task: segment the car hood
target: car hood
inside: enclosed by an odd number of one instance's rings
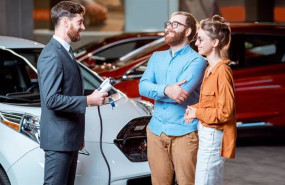
[[[132,120],[139,117],[150,116],[150,113],[146,109],[142,107],[142,105],[135,100],[132,100],[126,97],[123,97],[118,100],[120,101],[115,102],[116,105],[113,109],[110,104],[99,107],[102,119],[103,134],[102,137],[104,142],[113,143],[117,137],[118,133],[122,130],[124,126]],[[86,111],[86,116],[85,141],[94,141],[99,142],[101,128],[100,126],[100,122],[98,110],[98,107],[89,107]]]
[[[109,103],[99,107],[102,119],[103,133],[102,141],[108,143],[113,143],[114,140],[123,127],[133,119],[140,117],[149,116],[150,114],[146,109],[142,107],[142,105],[135,100],[129,99],[125,95],[118,92],[122,95],[119,100],[115,102],[115,107],[113,108]],[[86,107],[85,132],[85,141],[99,142],[101,129],[98,109],[97,105],[93,107]],[[0,103],[1,111],[13,113],[22,113],[31,114],[40,117],[41,113],[41,109],[40,106],[34,106],[11,104],[6,104]]]

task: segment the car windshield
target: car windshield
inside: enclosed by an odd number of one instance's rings
[[[100,47],[96,48],[95,42],[93,45],[96,49],[93,51],[87,54],[87,50],[85,49],[79,49],[76,54],[76,58],[90,68],[96,64],[97,65],[101,65],[105,63],[112,63],[116,61],[121,57],[127,55],[138,48],[140,48],[145,45],[152,42],[158,38],[158,36],[147,36],[149,37],[128,38],[112,42],[108,44],[104,45],[104,43],[101,43],[97,45]],[[83,46],[83,48],[86,48],[86,46]]]
[[[116,63],[117,66],[123,66],[144,55],[152,52],[159,48],[164,46],[165,45],[165,41],[164,37],[163,37],[154,41],[139,48],[130,52],[127,54],[121,57],[120,58]]]
[[[13,49],[13,50],[1,48],[0,51],[0,89],[0,102],[9,103],[17,103],[40,104],[40,96],[38,82],[38,78],[36,68],[36,64],[39,56],[42,49]],[[86,68],[80,65],[81,70],[84,81],[85,94],[89,94],[100,86],[102,79]],[[111,91],[111,94],[114,94],[114,91]]]

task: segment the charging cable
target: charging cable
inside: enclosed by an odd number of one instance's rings
[[[101,114],[100,110],[100,106],[98,106],[98,113],[100,121],[100,151],[104,159],[108,169],[108,185],[110,185],[111,181],[111,172],[109,164],[103,151],[102,143],[103,127],[103,123]],[[108,92],[116,82],[112,79],[110,78],[108,78],[104,80],[98,89],[99,92]],[[115,106],[114,100],[111,98],[109,98],[109,102],[113,109]]]
[[[100,106],[98,106],[98,113],[100,121],[100,151],[104,159],[108,169],[108,185],[110,185],[111,177],[111,172],[109,164],[107,160],[103,151],[102,144],[103,127],[103,123],[101,114],[100,110]]]

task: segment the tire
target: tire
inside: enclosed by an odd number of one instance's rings
[[[6,174],[1,165],[0,166],[0,185],[11,185],[7,175]]]

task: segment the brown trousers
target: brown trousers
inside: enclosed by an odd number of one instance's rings
[[[172,185],[174,170],[175,170],[176,177],[179,185],[194,185],[195,177],[195,173],[197,157],[198,143],[198,136],[197,131],[181,136],[168,136],[163,133],[159,137],[151,132],[147,126],[147,141],[148,153],[147,153],[149,165],[151,170],[151,177],[153,185]]]

